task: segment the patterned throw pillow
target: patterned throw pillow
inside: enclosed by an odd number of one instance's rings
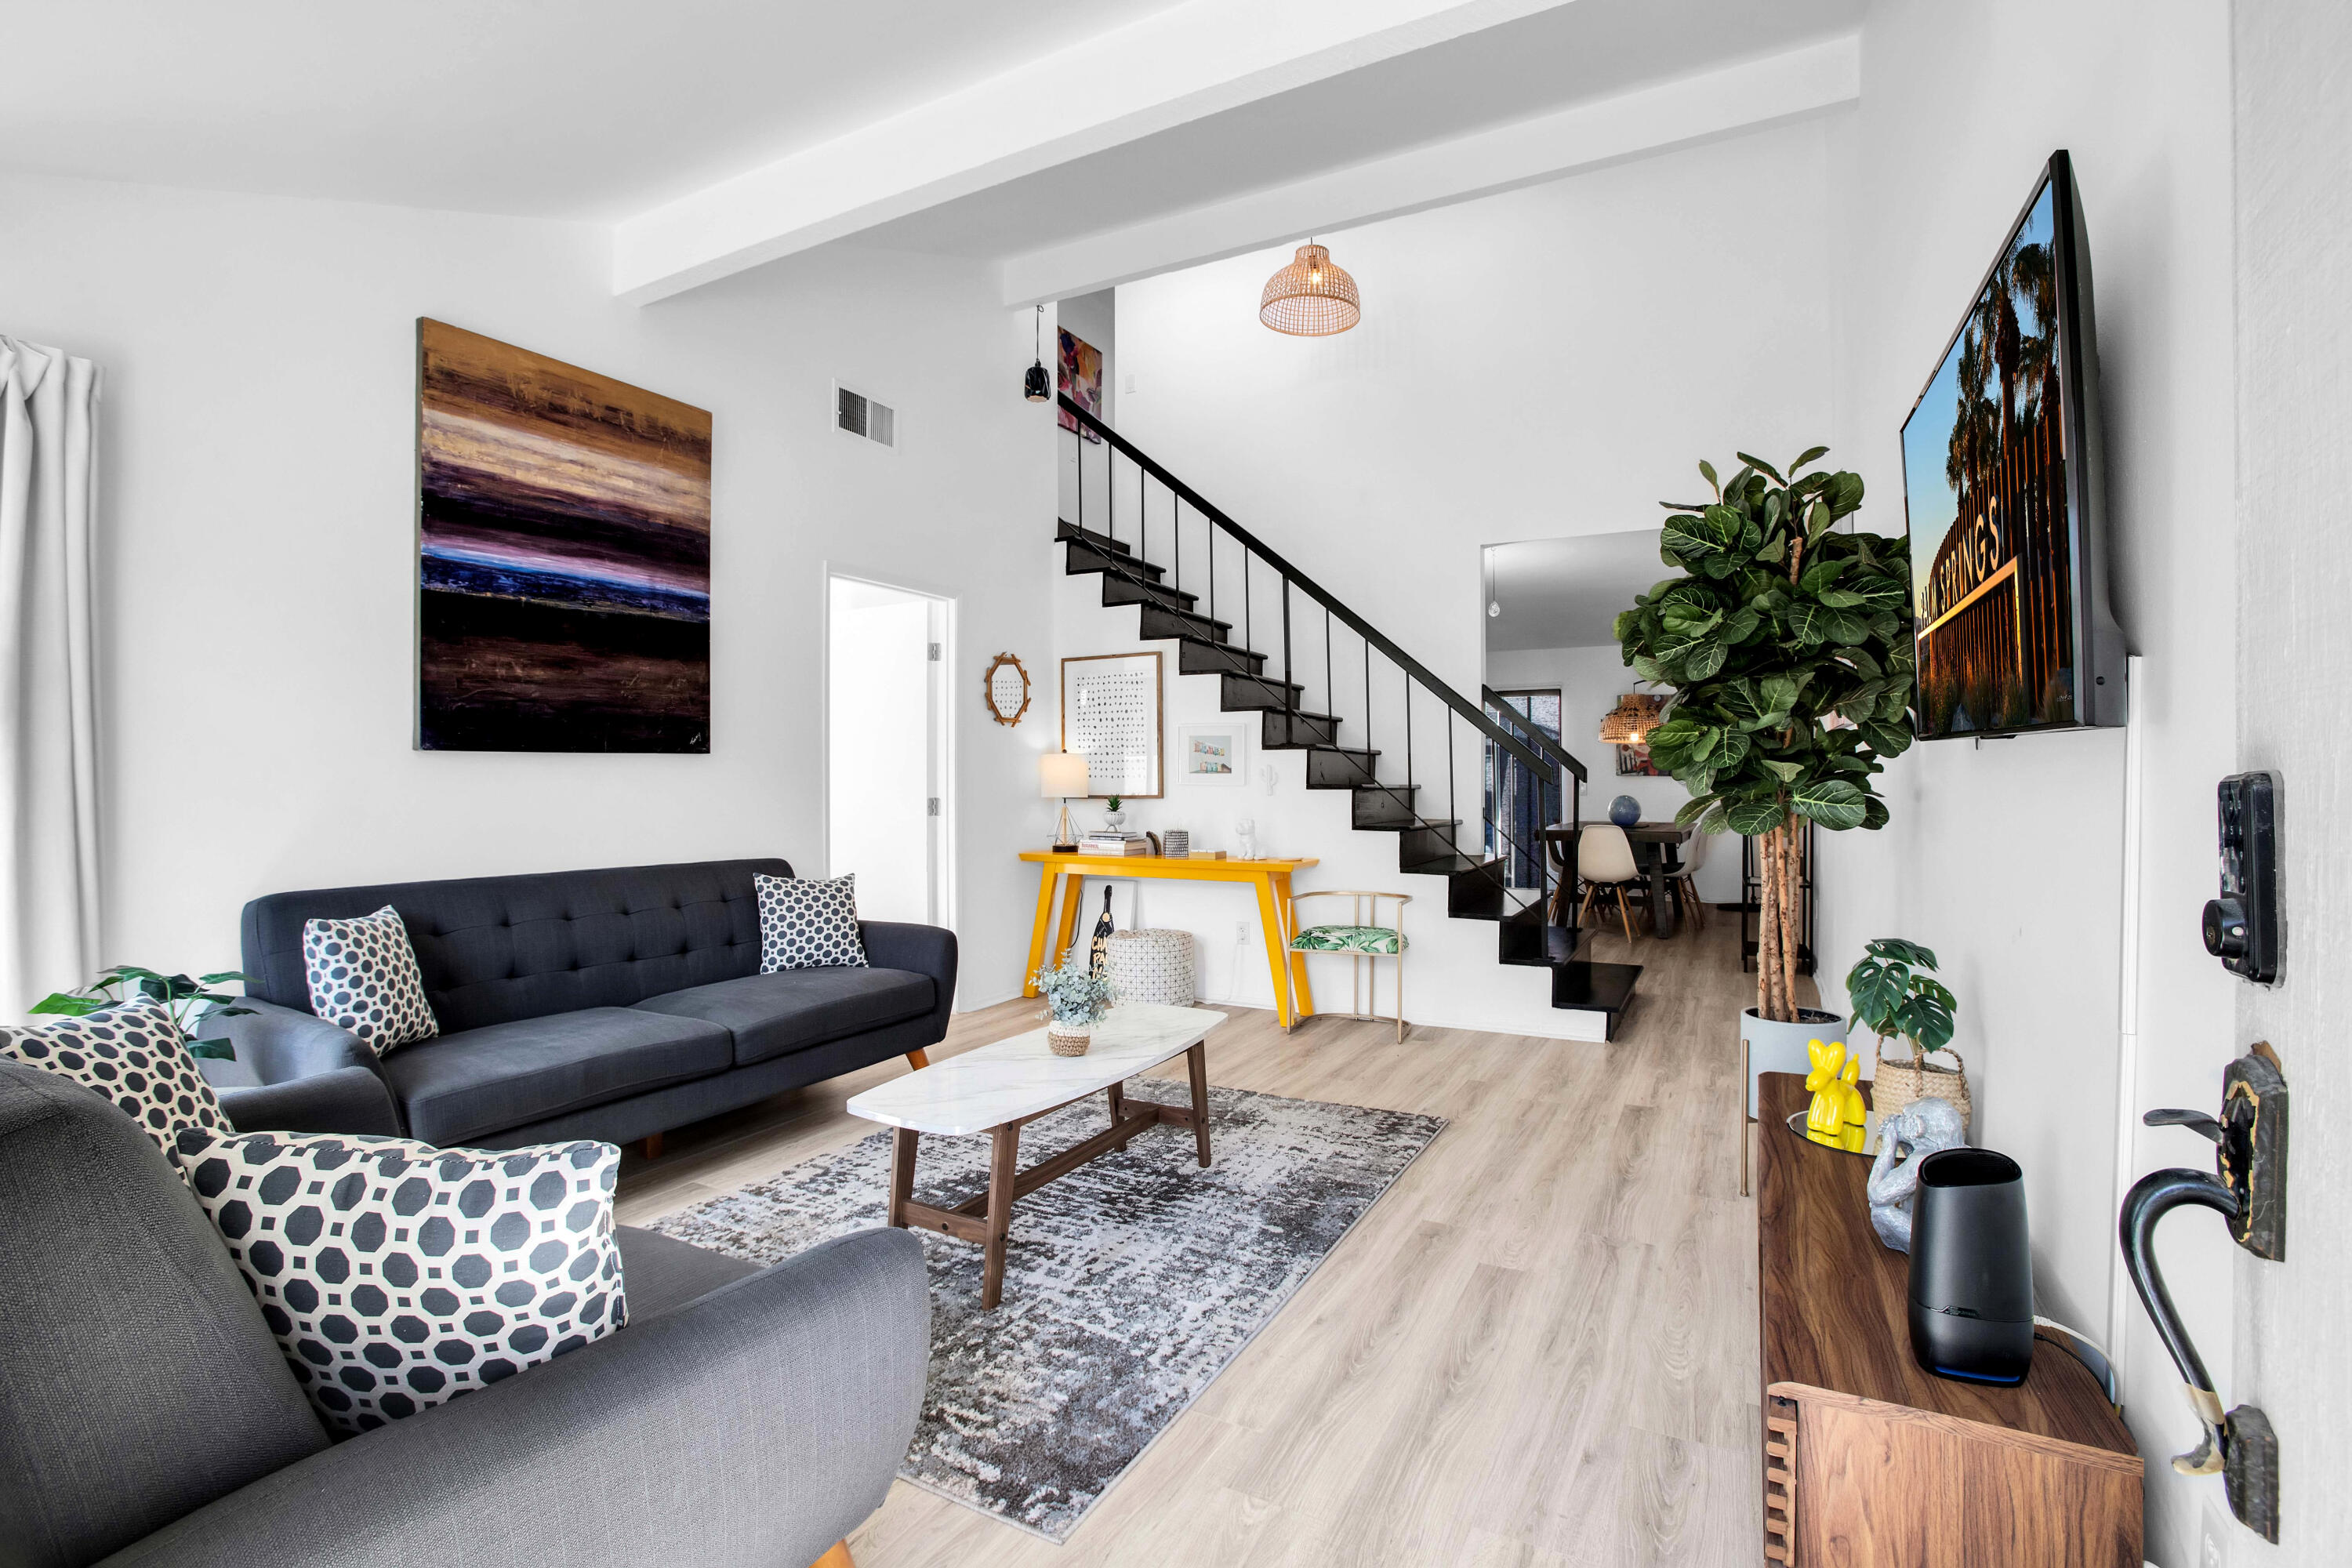
[[[811,967],[868,966],[856,913],[854,873],[822,882],[755,874],[761,932],[761,973]]]
[[[186,1049],[168,1007],[142,998],[118,1007],[39,1027],[0,1026],[0,1053],[55,1072],[98,1091],[137,1121],[167,1154],[179,1130],[193,1127],[221,1135],[235,1132],[213,1089]]]
[[[394,1138],[265,1132],[225,1137],[190,1129],[181,1134],[172,1154],[226,1241],[314,1407],[332,1429],[360,1432],[447,1401],[603,1337],[625,1322],[621,1262],[612,1218],[618,1147],[590,1142],[497,1152],[449,1150]]]
[[[388,905],[371,915],[354,919],[310,919],[304,923],[303,946],[310,996],[315,1015],[356,1035],[381,1057],[399,1046],[436,1037],[439,1030],[423,986],[421,973],[405,927],[395,910]]]

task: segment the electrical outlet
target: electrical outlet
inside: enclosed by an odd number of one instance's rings
[[[1248,922],[1244,920],[1235,920],[1235,941],[1239,942],[1245,942],[1249,934],[1249,929]]]
[[[2202,1511],[2201,1544],[2200,1568],[2228,1568],[2227,1533],[2229,1527],[2219,1511],[2210,1502]]]

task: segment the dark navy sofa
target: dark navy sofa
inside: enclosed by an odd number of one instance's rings
[[[783,859],[748,859],[274,893],[245,906],[241,941],[251,1012],[215,1026],[236,1042],[236,1059],[205,1064],[238,1129],[397,1134],[441,1146],[504,1147],[583,1138],[627,1142],[938,1043],[946,1032],[958,970],[955,935],[939,927],[861,921],[869,965],[758,973],[761,943],[753,875],[793,876]],[[362,916],[390,904],[405,923],[441,1035],[376,1057],[362,1042],[311,1013],[301,944],[306,920]]]

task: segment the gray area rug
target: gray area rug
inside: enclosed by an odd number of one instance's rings
[[[930,1377],[919,1432],[899,1473],[912,1482],[1060,1542],[1140,1454],[1271,1320],[1351,1227],[1446,1124],[1442,1118],[1211,1088],[1213,1165],[1199,1168],[1188,1130],[1161,1126],[1020,1200],[1013,1210],[1002,1306],[981,1311],[982,1249],[925,1232],[933,1306]],[[885,1131],[736,1193],[667,1217],[652,1228],[764,1266],[832,1237],[883,1224],[891,1135]],[[985,1186],[989,1139],[924,1137],[919,1156],[916,1197],[949,1207]],[[1024,1167],[1100,1130],[1108,1114],[1099,1096],[1023,1129]],[[1182,1101],[1182,1083],[1136,1079],[1137,1098]]]

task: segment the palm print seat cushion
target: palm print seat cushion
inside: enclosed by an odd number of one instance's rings
[[[1369,925],[1323,925],[1303,929],[1292,939],[1290,949],[1301,952],[1353,952],[1379,955],[1396,955],[1402,952],[1407,943],[1400,930]]]

